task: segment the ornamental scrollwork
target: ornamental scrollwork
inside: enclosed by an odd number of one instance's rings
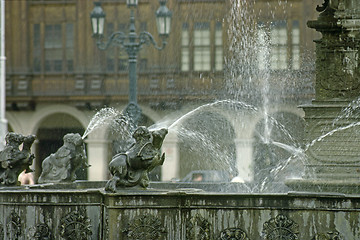
[[[161,235],[167,233],[167,232],[163,226],[162,225],[161,220],[151,215],[143,215],[136,218],[129,224],[128,228],[123,231],[126,235],[128,239],[135,240],[139,239],[156,240],[160,239]]]
[[[72,211],[74,212],[71,212],[61,219],[60,226],[60,236],[68,240],[87,240],[92,234],[91,228],[90,219],[87,218],[84,213],[76,211]]]
[[[21,219],[19,215],[14,211],[13,210],[10,214],[8,223],[7,224],[7,236],[9,239],[13,239],[15,240],[19,239],[20,236],[22,232],[21,225]]]
[[[298,224],[293,221],[292,220],[285,216],[281,214],[277,216],[264,223],[263,227],[263,231],[264,237],[267,240],[281,240],[285,239],[292,240],[298,239],[299,232],[299,228]]]
[[[211,224],[199,214],[196,214],[196,215],[187,221],[186,228],[186,239],[193,239],[206,240],[210,240],[211,238],[210,230],[211,228]]]
[[[246,233],[241,229],[239,228],[226,228],[228,229],[224,229],[220,234],[220,236],[219,240],[249,240]]]
[[[332,231],[330,232],[317,234],[311,239],[314,240],[344,240],[343,236],[337,231]]]

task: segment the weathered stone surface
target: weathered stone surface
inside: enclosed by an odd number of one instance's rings
[[[31,152],[31,147],[36,137],[33,135],[25,136],[21,134],[11,132],[6,135],[6,145],[4,149],[0,153],[0,184],[11,186],[17,184],[19,174],[25,170],[27,172],[31,171],[30,166],[33,162],[34,156]],[[20,151],[20,145],[22,145],[22,149]]]
[[[316,9],[321,12],[317,20],[308,22],[308,26],[322,33],[322,38],[316,41],[316,82],[315,86],[316,92],[316,100],[322,100],[333,99],[335,98],[349,100],[353,99],[358,96],[360,85],[360,73],[358,56],[360,47],[360,6],[358,1],[350,0],[345,0],[333,1],[325,0],[324,5]]]
[[[360,195],[305,193],[260,194],[221,193],[212,193],[191,189],[176,189],[176,184],[172,184],[174,189],[142,190],[125,189],[116,193],[108,193],[104,191],[105,181],[101,188],[77,189],[61,189],[52,185],[35,186],[29,190],[23,187],[5,188],[0,189],[0,233],[4,238],[15,237],[19,239],[34,239],[34,236],[50,236],[54,239],[111,239],[136,239],[140,237],[147,239],[185,239],[219,239],[223,240],[234,239],[254,240],[263,239],[273,240],[282,239],[298,239],[302,240],[317,239],[332,239],[336,236],[340,239],[360,239],[360,211]]]
[[[42,172],[39,178],[38,183],[47,183],[68,182],[75,181],[76,177],[75,172],[80,168],[86,168],[90,166],[86,162],[86,158],[85,145],[83,140],[80,134],[68,133],[63,138],[64,142],[63,146],[58,149],[54,154],[52,154],[45,159],[42,164]]]
[[[165,159],[165,153],[161,154],[161,147],[168,130],[164,128],[159,130],[149,131],[145,126],[139,126],[133,134],[134,143],[126,152],[122,152],[114,156],[109,164],[109,168],[112,178],[107,183],[105,187],[106,191],[116,192],[117,187],[123,188],[124,187],[129,187],[140,186],[144,188],[148,187],[149,183],[148,173],[158,166],[162,165]]]
[[[304,178],[298,181],[288,180],[287,185],[294,189],[305,191],[333,191],[345,193],[358,193],[360,184],[359,176],[360,170],[360,153],[359,149],[360,139],[359,113],[355,111],[350,115],[343,114],[342,110],[347,108],[351,102],[359,98],[360,86],[360,70],[359,61],[360,39],[360,2],[355,0],[325,0],[322,6],[318,6],[317,10],[321,12],[317,20],[308,22],[308,26],[315,29],[322,34],[322,38],[316,41],[316,82],[315,86],[316,94],[315,99],[310,106],[304,106],[306,125],[306,142],[310,143],[306,148],[307,163]]]

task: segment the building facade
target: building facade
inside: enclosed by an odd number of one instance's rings
[[[184,177],[190,171],[201,169],[219,169],[229,171],[233,176],[238,175],[246,182],[256,179],[256,173],[273,164],[274,159],[268,157],[269,149],[262,139],[279,140],[285,138],[267,128],[268,119],[277,119],[285,126],[290,126],[289,132],[298,136],[289,140],[294,142],[301,138],[302,110],[296,106],[312,98],[312,69],[315,32],[306,27],[306,21],[317,17],[311,0],[301,1],[297,0],[283,1],[167,0],[167,6],[173,13],[171,31],[166,48],[160,52],[150,46],[144,46],[137,58],[138,102],[142,110],[141,124],[149,126],[155,123],[171,128],[162,147],[167,156],[164,165],[151,177],[155,180],[167,180]],[[40,174],[42,160],[62,145],[62,137],[69,132],[84,133],[96,112],[108,106],[121,112],[128,103],[128,57],[124,51],[115,47],[100,52],[92,36],[90,14],[94,6],[93,1],[75,0],[20,0],[6,2],[6,116],[9,130],[24,134],[35,134],[38,138],[34,145],[36,177]],[[89,133],[86,139],[88,160],[91,167],[79,174],[80,178],[92,180],[106,180],[109,176],[107,165],[113,154],[113,144],[116,139],[110,126],[105,125]],[[105,37],[115,31],[128,32],[130,13],[125,0],[101,0],[102,7],[106,13]],[[149,31],[160,44],[156,28],[155,12],[159,5],[158,1],[140,0],[135,12],[136,32]]]

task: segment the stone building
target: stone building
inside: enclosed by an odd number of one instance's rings
[[[184,177],[189,171],[201,169],[223,169],[247,181],[257,178],[257,173],[274,164],[271,153],[286,155],[286,151],[270,149],[265,139],[295,143],[300,147],[303,111],[296,106],[312,98],[313,42],[316,32],[305,27],[307,20],[316,18],[313,1],[291,0],[285,1],[167,0],[167,6],[173,13],[171,31],[166,48],[159,52],[151,46],[144,46],[138,57],[138,102],[142,110],[142,124],[149,125],[168,121],[167,127],[180,118],[177,125],[172,127],[163,145],[163,150],[167,156],[164,166],[152,176],[154,180],[167,180]],[[98,49],[92,35],[89,15],[94,6],[93,1],[83,0],[19,0],[6,2],[6,117],[9,123],[8,130],[25,134],[34,134],[38,137],[33,150],[36,154],[35,169],[40,173],[42,160],[62,145],[62,138],[68,131],[83,134],[95,113],[106,106],[122,111],[128,103],[128,58],[125,52],[115,47],[103,52]],[[86,138],[89,170],[80,174],[82,179],[103,180],[108,178],[107,162],[112,158],[114,137],[109,126],[92,131]],[[106,13],[105,35],[109,36],[114,31],[128,31],[130,13],[125,0],[101,0],[102,7]],[[160,3],[154,0],[140,0],[135,15],[137,31],[149,31],[160,44],[155,23],[155,12]],[[289,139],[269,128],[268,121],[275,118],[295,137]],[[192,111],[196,110],[185,117],[181,117]]]

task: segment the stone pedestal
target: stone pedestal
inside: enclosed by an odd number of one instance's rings
[[[35,239],[74,240],[87,239],[120,240],[140,239],[153,240],[244,239],[252,240],[265,239],[271,240],[284,239],[343,239],[352,240],[359,239],[360,233],[360,195],[295,193],[259,194],[220,193],[206,192],[196,189],[196,184],[188,189],[178,189],[178,183],[159,183],[156,189],[143,190],[139,189],[124,189],[115,193],[103,192],[105,182],[91,182],[85,181],[66,184],[51,184],[15,187],[11,188],[0,188],[0,239]],[[218,189],[222,189],[228,185],[240,186],[233,183],[218,183]],[[166,184],[163,189],[160,184]]]
[[[349,102],[345,101],[327,100],[329,101],[315,101],[310,105],[306,106],[302,106],[305,112],[306,125],[305,130],[306,137],[305,142],[309,144],[306,147],[306,170],[303,179],[295,179],[287,180],[286,184],[293,190],[304,191],[312,191],[354,193],[360,193],[360,114],[355,114],[351,117],[346,117],[342,110],[348,106]]]
[[[342,110],[348,106],[349,102],[343,101],[327,100],[329,101],[315,101],[310,105],[304,107],[306,124],[305,131],[306,137],[305,142],[308,143],[305,150],[306,156],[306,167],[305,173],[302,179],[295,179],[287,180],[286,184],[293,190],[302,191],[356,193],[360,193],[360,114],[354,114],[350,117],[346,117]]]
[[[316,41],[316,82],[315,86],[316,96],[311,105],[304,106],[306,125],[306,143],[310,144],[306,148],[307,163],[306,172],[302,180],[287,180],[287,185],[295,190],[309,191],[332,191],[348,193],[360,193],[360,123],[360,113],[343,114],[342,110],[348,107],[350,103],[360,97],[360,77],[359,60],[360,38],[360,2],[355,0],[344,0],[332,1],[325,0],[322,6],[318,6],[317,10],[321,12],[317,20],[308,22],[309,27],[321,32],[322,38]],[[358,105],[353,108],[358,111]]]
[[[303,107],[306,114],[306,141],[309,145],[307,146],[306,153],[308,159],[308,163],[306,173],[306,177],[319,179],[338,180],[350,179],[358,181],[360,176],[360,126],[356,123],[360,122],[360,116],[351,118],[341,117],[341,110],[346,106],[347,102],[330,101],[324,102],[314,102],[309,106]]]

